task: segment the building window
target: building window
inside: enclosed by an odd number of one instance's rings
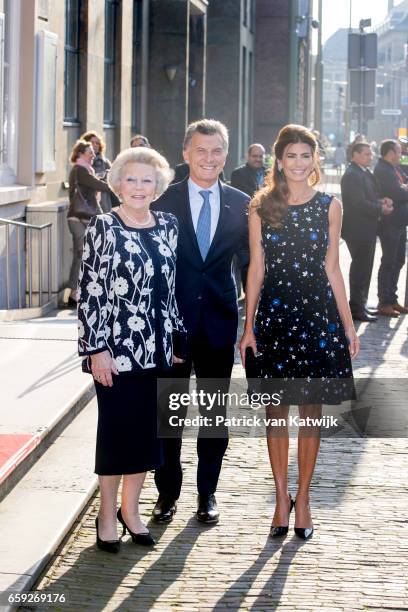
[[[251,1],[249,0],[243,0],[243,25],[246,26],[247,26],[248,20],[248,1]]]
[[[116,61],[116,47],[117,9],[117,0],[105,0],[105,43],[104,66],[104,124],[113,126],[115,117],[114,114],[115,108],[114,99],[115,83]]]
[[[79,68],[79,49],[80,5],[80,0],[65,0],[65,60],[64,83],[64,121],[78,123]]]
[[[4,0],[2,4],[4,11],[0,13],[0,185],[8,185],[16,183],[18,152],[17,148],[18,138],[18,124],[19,98],[21,94],[21,86],[19,82],[20,46],[20,36],[21,4],[18,0]]]
[[[250,5],[249,24],[250,32],[253,33],[255,28],[255,18],[256,4],[256,0],[250,0]]]
[[[141,128],[141,86],[142,64],[142,14],[143,4],[142,0],[135,0],[133,12],[133,52],[132,75],[132,126],[134,131],[139,131]]]

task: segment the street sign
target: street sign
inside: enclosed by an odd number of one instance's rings
[[[348,68],[351,70],[360,70],[362,66],[371,69],[377,69],[377,33],[372,33],[368,34],[362,33],[349,33],[348,38]]]
[[[370,105],[375,105],[376,99],[376,70],[368,70],[362,71],[352,70],[349,72],[350,84],[350,102],[351,106]]]
[[[398,116],[402,114],[402,113],[401,109],[381,109],[381,114],[385,116]]]

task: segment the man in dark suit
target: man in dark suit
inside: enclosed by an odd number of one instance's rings
[[[395,317],[408,313],[408,308],[398,303],[397,290],[400,271],[405,262],[406,248],[406,227],[408,219],[408,188],[398,170],[401,158],[401,144],[395,140],[386,140],[381,143],[380,152],[380,157],[375,167],[374,174],[379,185],[381,195],[392,199],[394,210],[390,215],[382,219],[380,223],[379,232],[382,250],[382,257],[378,275],[378,292],[379,302],[378,313],[384,316]]]
[[[372,162],[372,152],[369,143],[358,143],[353,145],[351,152],[352,160],[341,180],[341,190],[344,213],[342,229],[342,236],[346,242],[352,259],[349,273],[350,291],[350,308],[354,320],[371,322],[376,320],[374,314],[367,309],[367,301],[373,265],[379,221],[382,215],[389,215],[392,211],[392,201],[388,198],[381,199],[376,184],[375,179],[369,168]]]
[[[260,144],[251,144],[248,149],[247,154],[247,163],[233,170],[231,177],[231,185],[247,194],[248,194],[251,199],[257,190],[264,185],[266,170],[265,165],[265,148]]]
[[[176,281],[176,296],[179,309],[188,333],[188,357],[185,363],[174,365],[172,374],[178,393],[188,392],[189,378],[193,367],[199,388],[212,388],[211,379],[223,379],[221,385],[223,393],[227,391],[234,361],[234,345],[236,340],[238,321],[237,294],[231,267],[233,256],[238,254],[244,274],[248,264],[247,196],[218,180],[228,153],[228,132],[224,125],[217,121],[204,119],[188,126],[184,142],[184,157],[190,168],[190,177],[170,187],[155,203],[154,209],[175,214],[179,222]],[[198,464],[197,473],[198,505],[196,518],[203,523],[217,523],[219,516],[215,495],[223,457],[228,444],[227,432],[223,430],[224,437],[197,437]],[[174,515],[182,483],[182,469],[180,461],[182,438],[164,438],[164,465],[154,473],[159,495],[152,518],[158,522],[170,522]]]

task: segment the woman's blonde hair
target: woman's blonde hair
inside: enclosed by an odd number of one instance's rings
[[[147,164],[155,169],[156,179],[156,197],[162,194],[167,188],[174,176],[174,172],[170,167],[166,159],[154,149],[145,147],[135,147],[124,150],[120,153],[113,162],[108,174],[108,184],[115,194],[119,196],[120,184],[124,167],[130,163],[134,163]]]

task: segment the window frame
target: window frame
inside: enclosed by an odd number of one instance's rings
[[[80,24],[81,0],[65,0],[65,29],[64,52],[64,118],[63,120],[64,124],[70,124],[79,125],[79,106],[80,62]],[[75,12],[77,16],[76,23],[76,45],[69,44],[69,31],[70,21],[69,16]],[[68,108],[68,89],[73,81],[76,87],[76,93],[74,101],[74,107],[73,112],[67,112],[73,110]],[[74,76],[70,79],[68,76],[68,57],[74,57]],[[69,5],[76,3],[75,11],[69,11]]]

